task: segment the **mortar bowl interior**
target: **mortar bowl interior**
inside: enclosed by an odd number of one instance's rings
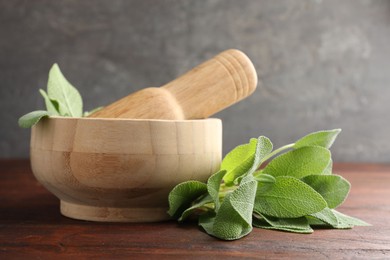
[[[175,185],[188,180],[206,181],[208,177],[219,169],[222,153],[222,123],[220,119],[180,120],[155,120],[51,117],[43,119],[32,128],[30,148],[31,167],[35,178],[60,200],[60,209],[62,214],[70,218],[95,221],[122,222],[154,222],[168,219],[168,194]]]

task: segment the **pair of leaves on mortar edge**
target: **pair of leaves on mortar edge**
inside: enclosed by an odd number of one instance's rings
[[[252,231],[252,216],[257,186],[257,182],[252,175],[247,175],[242,180],[238,188],[225,196],[218,210],[208,214],[201,215],[199,219],[199,225],[210,235],[225,240],[235,240],[247,235]]]
[[[261,136],[256,139],[252,138],[248,144],[238,146],[228,153],[224,158],[221,164],[221,170],[225,170],[227,172],[223,178],[224,184],[227,186],[231,186],[239,183],[235,182],[239,177],[243,178],[245,176],[249,174],[253,174],[259,167],[263,159],[272,151],[273,147],[272,142],[267,137]]]
[[[64,116],[79,117],[83,116],[82,110],[83,104],[81,96],[77,89],[71,85],[62,73],[58,65],[54,64],[49,72],[49,77],[47,85],[47,93],[41,89],[39,90],[44,99],[47,111],[40,110],[31,112],[19,118],[18,123],[20,127],[27,128],[31,127],[37,123],[41,118],[49,116]]]

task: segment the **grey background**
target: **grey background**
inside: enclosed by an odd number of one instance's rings
[[[145,0],[132,1],[112,0],[78,1],[74,0],[62,1],[39,0],[31,1],[0,1],[0,158],[28,157],[29,130],[17,128],[17,117],[33,110],[45,108],[37,89],[46,88],[47,74],[52,64],[57,61],[65,75],[79,90],[83,96],[86,110],[109,103],[136,90],[151,86],[160,86],[205,60],[228,48],[238,48],[245,52],[254,63],[260,79],[259,88],[252,96],[216,115],[224,121],[224,152],[258,135],[266,135],[278,146],[289,143],[311,131],[335,128],[343,128],[342,133],[333,148],[334,161],[390,162],[390,124],[389,117],[390,101],[390,1],[369,0],[323,1],[224,0],[190,1],[168,0],[161,1]]]

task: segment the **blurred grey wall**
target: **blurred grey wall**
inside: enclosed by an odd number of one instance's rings
[[[342,133],[333,148],[333,155],[336,161],[390,162],[390,1],[370,0],[310,0],[292,1],[254,0],[209,0],[205,1],[155,0],[96,0],[92,1],[0,0],[0,158],[28,157],[30,131],[17,126],[18,117],[33,110],[45,108],[42,99],[38,92],[38,88],[46,88],[47,74],[52,64],[58,62],[65,76],[81,91],[87,109],[106,104],[141,88],[162,85],[207,59],[228,48],[239,48],[253,60],[260,79],[259,88],[252,96],[216,115],[224,121],[224,153],[252,137],[266,135],[278,146],[289,143],[311,131],[335,128],[343,128]]]

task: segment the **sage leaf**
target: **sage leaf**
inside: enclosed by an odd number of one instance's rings
[[[337,175],[308,175],[301,179],[304,182],[309,185],[320,194],[324,198],[327,203],[329,208],[335,208],[344,202],[350,190],[350,183],[345,179],[341,176]]]
[[[40,93],[44,99],[47,111],[53,115],[57,115],[56,116],[60,115],[59,110],[59,103],[58,101],[54,99],[50,99],[48,95],[44,90],[40,89],[39,90]]]
[[[200,223],[207,233],[218,238],[226,240],[233,240],[238,239],[248,234],[252,231],[252,215],[257,184],[256,180],[253,179],[253,176],[249,175],[244,178],[237,189],[226,195],[218,211],[215,216],[204,217]]]
[[[253,149],[253,147],[250,147],[250,143],[255,144],[255,150],[246,150],[247,153],[246,156],[248,159],[241,164],[230,160],[237,160],[236,156],[242,156],[242,153],[238,153],[245,150],[238,150],[226,159],[226,156],[222,163],[221,169],[225,169],[227,164],[228,166],[236,165],[233,171],[228,172],[224,177],[224,181],[227,186],[231,186],[233,184],[238,184],[245,176],[249,174],[253,174],[259,167],[262,162],[263,158],[267,156],[271,152],[273,148],[272,142],[266,137],[260,136],[256,140],[252,139],[247,148]]]
[[[29,128],[33,126],[39,122],[41,118],[50,116],[51,115],[48,111],[38,110],[39,111],[34,111],[20,117],[18,121],[18,125],[23,128]]]
[[[209,178],[207,182],[207,190],[209,195],[210,195],[214,202],[215,206],[215,210],[218,211],[220,205],[219,198],[219,193],[221,182],[226,172],[225,170],[221,170],[211,176]]]
[[[203,228],[206,233],[212,236],[214,236],[213,228],[215,221],[216,212],[214,211],[208,211],[208,212],[204,214],[199,217],[198,225]],[[223,239],[222,237],[221,239]]]
[[[183,221],[189,217],[191,215],[200,215],[204,213],[208,210],[206,206],[205,205],[213,202],[213,200],[210,195],[207,194],[194,202],[191,207],[187,208],[178,219],[179,222]],[[194,214],[197,212],[198,212],[198,214]]]
[[[263,214],[273,217],[284,218],[295,218],[305,216],[319,211],[328,206],[326,202],[318,192],[305,183],[293,177],[287,176],[279,176],[275,178],[275,183],[262,185],[259,184],[256,194],[254,207],[254,211]]]
[[[78,117],[82,117],[82,109],[83,105],[81,96],[75,87],[71,85],[62,73],[58,65],[54,64],[50,70],[47,89],[49,98],[57,101],[59,106],[59,111],[60,115],[65,116]]]
[[[330,151],[328,149],[318,146],[307,146],[309,147],[304,147],[284,153],[273,159],[263,170],[264,173],[277,177],[278,176],[290,176],[298,178],[301,178],[308,175],[317,174],[322,174],[329,164],[331,157]]]
[[[184,211],[190,207],[192,202],[201,196],[207,193],[207,184],[197,181],[188,181],[179,184],[174,187],[168,196],[169,207],[168,214],[174,218],[178,218],[182,215]]]
[[[295,142],[294,148],[296,149],[307,146],[320,146],[328,149],[331,147],[338,135],[341,131],[341,129],[332,129],[334,130],[329,130],[314,132],[307,135]]]
[[[242,219],[241,215],[236,212],[231,204],[230,199],[231,194],[228,194],[222,204],[218,212],[215,217],[209,216],[202,216],[200,220],[199,224],[209,235],[225,240],[235,240],[245,236],[251,232],[253,228],[251,223],[249,224]]]
[[[371,224],[357,218],[352,217],[344,214],[333,209],[332,210],[333,214],[336,216],[338,223],[337,227],[335,228],[343,229],[347,228],[351,228],[354,226],[371,226]]]
[[[321,174],[324,175],[331,175],[332,173],[333,165],[333,161],[330,157],[330,159],[328,164]]]
[[[305,217],[293,218],[276,218],[268,216],[262,215],[261,214],[262,219],[255,217],[253,219],[253,226],[260,228],[269,229],[273,229],[277,230],[293,232],[298,233],[313,233],[313,229],[310,226],[308,221]]]
[[[309,215],[305,217],[307,218],[305,219],[307,219],[310,226],[316,228],[316,227],[327,228],[333,228],[332,226],[310,215]]]
[[[255,172],[259,167],[262,162],[263,158],[264,158],[269,154],[270,154],[273,148],[273,145],[269,138],[268,138],[264,136],[260,136],[257,140],[255,152],[254,160],[252,165],[247,174],[251,174]]]
[[[335,228],[338,226],[338,219],[330,208],[327,207],[322,210],[318,212],[309,215],[312,217],[320,221],[318,222],[310,221],[310,218],[308,218],[310,224],[311,223],[313,225],[321,225],[321,226],[325,224]]]
[[[222,161],[221,166],[221,170],[225,170],[226,173],[223,179],[226,186],[231,186],[234,184],[234,180],[241,175],[245,174],[252,166],[254,161],[257,139],[252,138],[248,144],[240,145],[235,148],[226,155]]]

